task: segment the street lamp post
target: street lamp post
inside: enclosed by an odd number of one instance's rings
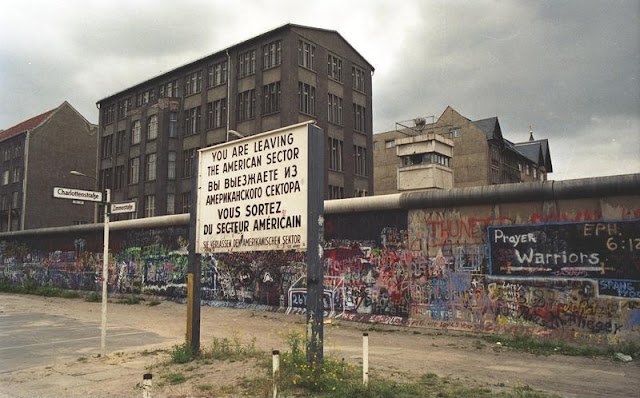
[[[109,223],[110,189],[106,188],[105,193],[104,208],[103,257],[102,288],[102,292],[101,327],[101,356],[106,358],[106,338],[107,316],[107,305],[108,283],[108,274],[109,234]],[[96,178],[73,169],[69,174],[76,176],[86,177],[95,180]]]

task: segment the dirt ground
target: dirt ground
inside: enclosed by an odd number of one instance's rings
[[[425,373],[458,379],[468,385],[487,386],[495,390],[523,385],[569,397],[640,397],[640,361],[623,363],[608,359],[560,356],[537,356],[501,348],[481,340],[477,336],[433,330],[371,325],[335,320],[325,326],[325,354],[358,364],[362,358],[362,331],[369,331],[370,356],[369,360],[373,377],[392,377],[397,380],[408,380]],[[88,347],[86,355],[80,359],[77,355],[53,358],[49,364],[0,374],[0,397],[122,397],[141,396],[142,375],[150,369],[152,373],[168,355],[154,352],[183,342],[186,328],[186,305],[165,301],[158,306],[109,304],[108,328],[128,327],[156,333],[164,340],[161,344],[147,345],[142,341],[138,347],[109,353],[106,358],[96,358],[100,347]],[[238,338],[247,343],[255,336],[257,348],[269,352],[274,349],[287,350],[284,337],[288,332],[303,332],[303,316],[238,309],[205,307],[201,314],[201,341],[203,347],[211,344],[214,338]],[[100,304],[86,302],[80,299],[64,299],[0,294],[0,314],[33,313],[61,315],[87,322],[100,322]],[[155,377],[152,397],[206,396],[206,392],[196,389],[197,385],[234,386],[244,375],[255,376],[255,366],[250,362],[226,362],[198,368],[193,378],[186,383],[159,387],[159,380]]]

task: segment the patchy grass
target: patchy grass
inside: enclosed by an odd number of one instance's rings
[[[58,288],[53,286],[40,286],[37,281],[28,278],[22,285],[16,284],[6,280],[0,281],[0,291],[10,293],[35,295],[47,297],[78,298],[82,297],[82,295],[79,291]]]
[[[541,339],[535,338],[529,335],[519,334],[511,336],[505,336],[491,335],[483,336],[484,340],[491,343],[495,343],[500,342],[502,346],[518,351],[522,351],[537,355],[545,355],[558,354],[572,356],[583,356],[590,357],[601,356],[608,357],[618,352],[635,357],[640,355],[640,345],[633,342],[623,343],[607,346],[590,346],[572,345],[560,340]]]
[[[135,305],[140,304],[141,301],[144,301],[144,299],[139,297],[135,295],[132,295],[125,298],[122,298],[117,301],[117,303],[122,304],[131,305]]]
[[[180,373],[171,373],[161,376],[162,378],[172,385],[180,384],[184,383],[187,379],[187,378],[184,374],[179,372]]]

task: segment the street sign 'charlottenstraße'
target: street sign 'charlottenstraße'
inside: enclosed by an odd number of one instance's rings
[[[89,191],[70,188],[58,187],[54,187],[53,192],[53,197],[63,199],[80,200],[96,202],[103,202],[103,193],[96,191]]]

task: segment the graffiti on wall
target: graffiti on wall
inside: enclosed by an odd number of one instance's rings
[[[491,261],[489,273],[493,275],[557,276],[566,278],[581,277],[605,279],[632,280],[640,268],[640,221],[598,222],[560,223],[538,225],[502,226],[488,226],[488,245],[491,251]]]
[[[448,219],[429,213],[429,219],[422,218],[408,225],[382,227],[377,238],[360,241],[345,237],[327,241],[324,260],[324,304],[326,316],[366,322],[492,332],[523,332],[583,341],[606,341],[640,331],[640,264],[633,244],[638,236],[638,220],[521,225],[505,217],[494,219]],[[304,311],[306,306],[306,258],[302,252],[262,252],[202,255],[202,300],[210,305],[270,309],[293,313]],[[121,293],[143,293],[182,299],[186,296],[187,253],[184,229],[148,235],[137,231],[130,246],[125,238],[110,259],[109,291]],[[72,250],[47,252],[31,249],[28,243],[0,242],[0,278],[16,283],[29,281],[71,289],[100,290],[103,255],[85,250],[90,244],[79,238],[71,241]],[[550,254],[552,259],[566,257],[570,265],[535,264],[536,253]],[[534,261],[515,265],[518,255],[532,257]],[[596,256],[599,264],[588,264]]]

